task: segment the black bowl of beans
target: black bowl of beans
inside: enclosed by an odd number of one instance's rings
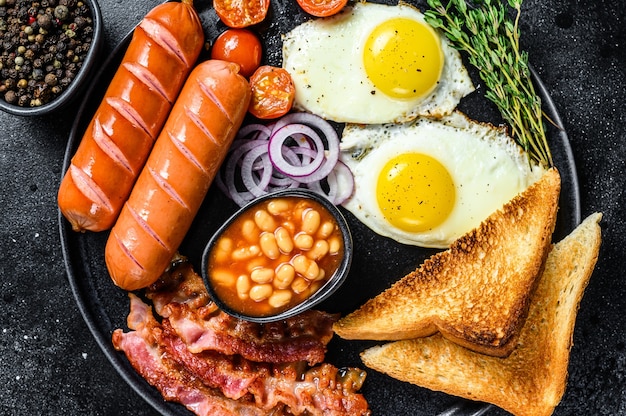
[[[20,116],[39,116],[59,110],[77,98],[84,89],[96,67],[103,36],[102,19],[98,3],[94,0],[0,0],[0,109],[9,113]]]
[[[253,201],[239,210],[216,232],[205,248],[202,260],[202,275],[209,294],[218,307],[233,316],[250,321],[262,323],[275,321],[296,315],[322,302],[338,289],[347,277],[352,261],[352,237],[346,221],[339,209],[325,198],[307,189],[297,188],[267,194]]]

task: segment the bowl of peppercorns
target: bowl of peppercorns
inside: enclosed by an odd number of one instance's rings
[[[99,7],[96,0],[0,0],[0,109],[12,114],[22,116],[39,116],[59,110],[74,100],[84,89],[95,69],[103,37],[102,20]]]

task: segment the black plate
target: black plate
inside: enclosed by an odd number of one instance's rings
[[[97,342],[113,366],[135,391],[163,415],[190,415],[182,405],[164,402],[160,393],[135,372],[123,353],[115,351],[111,342],[111,334],[115,328],[125,328],[129,305],[127,294],[115,286],[108,275],[104,261],[104,248],[108,233],[74,233],[65,218],[59,215],[62,248],[70,285],[81,313]],[[319,307],[325,311],[346,313],[352,311],[416,267],[436,250],[405,246],[375,234],[359,222],[347,211],[343,210],[351,227],[355,244],[354,260],[350,274],[344,286]],[[362,391],[375,415],[474,415],[499,413],[494,407],[471,402],[397,381],[370,369]],[[562,186],[560,205],[554,239],[558,241],[572,230],[580,221],[580,206],[578,184],[573,157],[566,132],[548,124],[548,133],[554,160],[561,174]],[[202,249],[212,235],[238,207],[213,186],[180,250],[189,258],[199,273]],[[66,152],[63,172],[67,168],[86,127],[97,107],[130,40],[129,34],[113,53],[96,77],[80,109],[71,132]],[[253,29],[261,34],[266,49],[264,59],[267,63],[279,66],[281,57],[281,34],[309,18],[299,10],[294,0],[273,0],[267,21]],[[337,366],[363,366],[358,354],[374,342],[347,341],[334,337],[329,346],[327,361]],[[463,100],[459,108],[474,119],[499,123],[500,119],[496,108],[484,98],[480,89]],[[208,40],[213,40],[224,28],[210,6],[196,2]],[[533,73],[535,84],[544,104],[544,110],[557,126],[561,124],[558,112],[539,78]],[[472,73],[476,85],[480,84],[476,74]],[[416,2],[419,7],[426,8],[422,2]]]

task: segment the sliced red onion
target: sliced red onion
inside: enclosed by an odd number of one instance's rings
[[[321,138],[313,129],[305,125],[299,124],[290,124],[274,131],[269,141],[269,152],[270,158],[275,167],[283,174],[299,179],[305,176],[310,175],[318,169],[322,164],[324,160],[324,155],[323,150],[324,146]],[[312,140],[317,151],[312,161],[307,164],[301,164],[297,166],[289,163],[285,158],[283,152],[283,148],[287,140],[293,139],[293,135],[302,135],[306,135],[308,139]],[[306,139],[295,140],[297,144],[306,143]]]
[[[334,128],[327,121],[316,115],[308,113],[291,113],[280,119],[276,124],[283,123],[297,123],[311,126],[320,131],[322,137],[325,137],[328,148],[325,152],[326,159],[320,168],[310,175],[297,178],[304,183],[309,183],[321,180],[327,176],[333,169],[339,159],[339,138]],[[277,125],[274,129],[276,132]]]
[[[270,184],[278,188],[295,188],[300,186],[300,182],[293,178],[282,173],[276,169],[273,169],[273,174],[270,180]],[[296,153],[293,148],[285,146],[282,150],[283,150],[283,155],[292,165],[296,165],[302,162]]]
[[[290,188],[297,188],[302,184],[293,178],[283,175],[275,171],[274,175],[270,178],[270,185],[273,190],[279,189]]]
[[[242,139],[247,138],[257,140],[267,140],[271,136],[272,130],[268,127],[258,123],[254,123],[245,126],[240,129],[237,134],[236,139]]]
[[[316,115],[309,113],[299,112],[294,113],[290,113],[282,117],[274,123],[273,132],[281,128],[286,125],[293,124],[303,124],[307,125],[321,128],[325,125],[329,125],[327,121]]]
[[[308,188],[325,197],[335,205],[340,205],[348,199],[352,195],[354,188],[354,178],[349,168],[343,162],[339,161],[334,168],[324,180],[315,181],[306,184]]]
[[[251,124],[241,128],[232,146],[223,169],[223,175],[216,176],[216,183],[230,198],[240,206],[265,193],[280,189],[306,186],[326,197],[338,206],[351,196],[354,186],[354,179],[348,167],[339,160],[339,138],[333,126],[318,116],[307,113],[291,113],[269,125]]]
[[[268,154],[268,150],[266,146],[262,145],[253,148],[248,151],[243,158],[241,169],[242,180],[245,187],[256,197],[263,195],[266,191],[268,185],[269,185],[272,174],[272,164]],[[262,165],[261,169],[254,169],[254,164],[257,160],[261,161]],[[260,179],[254,180],[255,172],[260,172]]]
[[[331,145],[329,141],[329,149],[324,152],[325,157],[324,162],[316,171],[311,174],[307,176],[298,178],[301,182],[305,183],[309,183],[313,182],[318,181],[329,175],[339,160],[339,142],[338,140]]]
[[[237,167],[246,153],[255,148],[265,146],[268,142],[265,140],[255,140],[239,139],[233,142],[233,149],[227,159],[225,166],[225,171],[223,180],[227,190],[227,194],[237,205],[242,206],[244,205],[255,197],[250,191],[238,191],[236,184],[236,177]]]
[[[329,186],[336,188],[336,193],[334,203],[337,205],[341,205],[353,195],[355,185],[353,174],[346,164],[339,160],[335,166],[335,167],[329,176]]]

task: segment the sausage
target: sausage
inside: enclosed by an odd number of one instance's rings
[[[238,64],[217,60],[209,60],[198,65],[192,72],[185,84],[160,135],[143,169],[108,238],[105,249],[105,261],[111,277],[116,285],[126,290],[134,290],[148,286],[160,277],[177,251],[195,216],[246,114],[251,94],[247,80],[239,74]]]
[[[104,97],[86,130],[68,169],[61,182],[58,194],[58,206],[75,231],[100,231],[109,229],[114,223],[136,180],[184,82],[197,60],[204,43],[204,32],[199,18],[190,0],[160,4],[151,10],[134,30],[133,36],[121,63],[106,91]]]

